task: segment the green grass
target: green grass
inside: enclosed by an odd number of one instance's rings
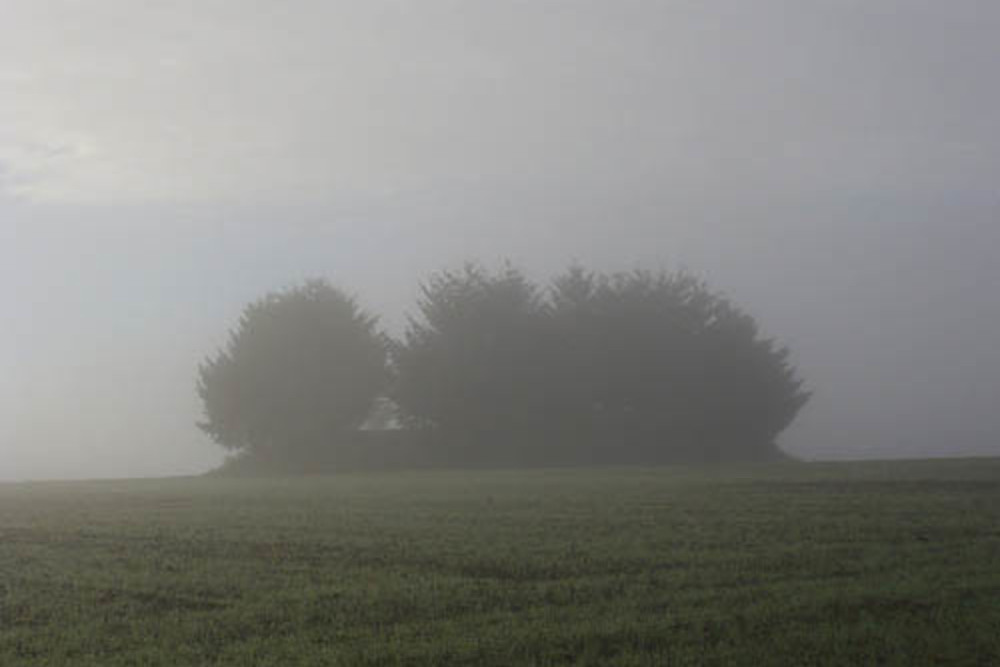
[[[641,469],[363,474],[295,479],[189,479],[0,485],[0,665],[401,665],[1000,664],[1000,460],[790,465],[718,469]]]

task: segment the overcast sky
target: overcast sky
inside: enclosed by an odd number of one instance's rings
[[[221,456],[196,430],[195,368],[220,343],[246,300],[313,275],[328,275],[397,328],[427,272],[473,257],[490,263],[509,257],[540,278],[575,260],[606,269],[689,267],[757,316],[765,331],[788,344],[815,398],[782,441],[787,450],[804,458],[1000,455],[1000,84],[1000,4],[994,0],[654,1],[605,0],[161,0],[3,0],[0,46],[0,479],[176,474],[207,469]]]

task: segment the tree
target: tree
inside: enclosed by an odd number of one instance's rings
[[[412,425],[433,426],[444,438],[463,447],[466,456],[474,449],[480,450],[473,458],[494,460],[508,458],[495,447],[513,448],[537,431],[545,408],[545,358],[547,354],[546,305],[538,289],[519,271],[509,265],[494,274],[474,264],[468,264],[460,271],[441,271],[421,286],[422,297],[418,303],[419,315],[410,319],[403,342],[396,346],[393,356],[397,378],[393,397]]]
[[[579,437],[596,439],[597,457],[638,462],[685,459],[707,460],[771,458],[778,453],[774,440],[789,425],[809,397],[788,361],[789,351],[761,335],[754,319],[688,273],[667,274],[638,271],[608,277],[573,267],[553,282],[550,313],[556,333],[553,393],[561,422]]]
[[[608,276],[573,267],[555,279],[549,291],[541,291],[520,272],[509,267],[494,274],[469,264],[462,271],[438,273],[423,286],[418,317],[411,320],[403,342],[393,351],[397,377],[394,398],[411,424],[431,425],[458,445],[454,459],[512,463],[641,463],[684,460],[767,459],[779,455],[775,441],[809,398],[789,361],[789,351],[760,334],[755,320],[691,275],[636,271]]]
[[[198,425],[216,442],[227,449],[271,457],[300,457],[333,445],[338,437],[360,426],[388,379],[386,338],[376,330],[377,320],[362,310],[353,298],[322,280],[312,280],[302,285],[267,295],[246,307],[225,348],[199,366],[198,393],[203,403],[204,421]]]

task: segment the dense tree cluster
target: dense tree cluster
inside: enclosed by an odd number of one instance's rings
[[[499,464],[642,463],[680,461],[761,460],[779,456],[775,441],[808,400],[785,349],[761,334],[753,318],[693,276],[639,271],[608,276],[572,266],[543,289],[511,266],[492,273],[474,264],[438,273],[423,284],[417,308],[400,341],[390,341],[352,299],[322,281],[271,295],[248,307],[226,349],[201,367],[199,389],[206,411],[205,430],[224,446],[248,451],[345,447],[379,396],[381,412],[388,397],[398,406],[398,423],[414,435],[412,448],[423,448],[424,460],[437,464]]]
[[[759,459],[776,455],[775,438],[789,425],[808,398],[788,361],[788,350],[761,336],[754,320],[690,275],[635,272],[605,277],[575,266],[557,278],[544,294],[520,272],[509,268],[492,275],[472,265],[460,272],[441,272],[424,286],[419,318],[411,322],[404,341],[393,353],[398,377],[394,397],[405,413],[438,427],[447,438],[466,448],[490,448],[487,452],[469,454],[472,459],[641,462],[675,460]]]

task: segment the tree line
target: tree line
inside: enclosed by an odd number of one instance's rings
[[[389,337],[354,297],[320,279],[266,295],[246,307],[225,346],[199,366],[198,391],[205,411],[200,427],[219,445],[250,458],[277,464],[295,460],[308,469],[310,462],[369,461],[374,457],[440,465],[512,465],[766,460],[781,456],[775,440],[792,422],[810,396],[789,360],[789,350],[761,333],[755,319],[691,274],[638,271],[608,275],[573,265],[542,288],[514,266],[494,271],[469,263],[458,270],[442,270],[421,284],[419,301],[400,338]],[[376,403],[384,420],[388,403],[396,430],[381,437],[364,429]]]

